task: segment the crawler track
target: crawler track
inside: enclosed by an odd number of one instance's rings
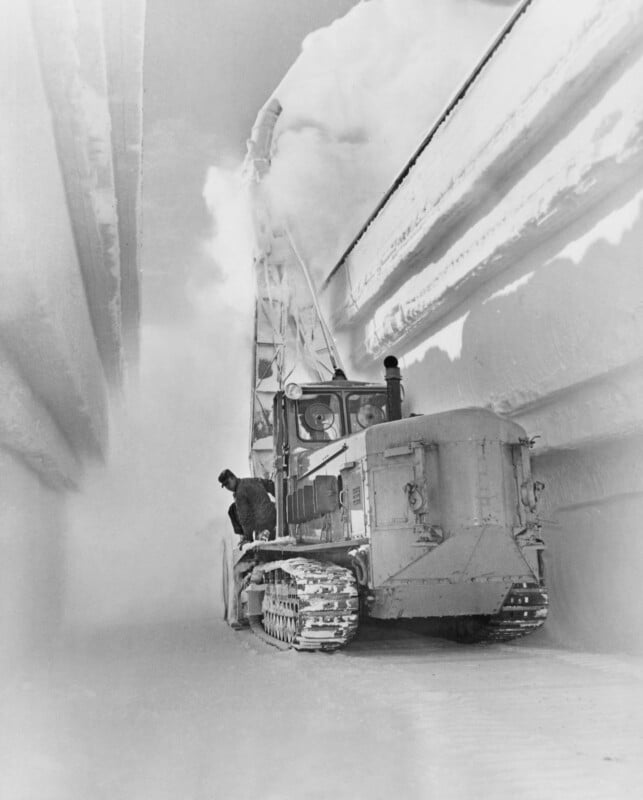
[[[469,617],[454,620],[451,630],[452,637],[464,643],[509,641],[533,632],[544,624],[548,611],[548,595],[545,589],[534,583],[517,583],[512,586],[500,611],[492,617]]]
[[[333,564],[301,558],[295,558],[274,562],[263,567],[263,579],[265,587],[262,610],[263,639],[283,648],[288,647],[297,650],[335,650],[347,644],[354,635],[358,627],[359,601],[356,581],[351,571]],[[254,631],[261,635],[255,618],[251,623]]]

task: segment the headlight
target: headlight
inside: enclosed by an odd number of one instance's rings
[[[290,383],[285,386],[285,393],[286,397],[292,400],[297,400],[302,397],[303,393],[303,389],[299,384],[295,383]]]

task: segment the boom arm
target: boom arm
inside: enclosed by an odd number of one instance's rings
[[[254,268],[256,295],[252,388],[252,413],[250,433],[250,463],[252,474],[263,478],[272,474],[273,429],[272,406],[275,393],[282,389],[289,378],[303,382],[328,380],[341,365],[336,346],[322,315],[308,268],[297,249],[292,235],[285,224],[273,218],[262,182],[269,171],[274,130],[282,110],[279,100],[272,98],[262,109],[253,128],[244,167],[251,198],[255,239]]]

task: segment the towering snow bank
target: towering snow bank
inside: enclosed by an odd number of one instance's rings
[[[138,280],[137,216],[140,157],[140,43],[125,60],[110,51],[103,23],[113,12],[121,23],[129,19],[128,36],[141,36],[143,0],[34,1],[3,3],[0,33],[0,205],[0,446],[3,480],[0,486],[0,531],[2,536],[0,630],[4,657],[45,639],[60,621],[63,568],[61,556],[65,502],[63,491],[80,484],[83,464],[106,455],[108,439],[109,386],[120,386],[123,376],[125,341],[139,324],[136,314],[123,315],[122,278],[127,272],[130,286]],[[114,132],[111,111],[131,96],[114,97],[122,88],[110,84],[108,56],[118,61],[135,99],[118,119],[119,130]],[[114,171],[114,156],[119,147],[125,149],[126,175]],[[116,43],[125,35],[116,25]]]
[[[275,215],[289,222],[305,257],[320,284],[435,120],[447,100],[510,13],[510,6],[470,0],[374,0],[356,6],[343,18],[309,36],[304,43],[303,52],[274,93],[284,107],[276,129],[273,159],[267,184]]]

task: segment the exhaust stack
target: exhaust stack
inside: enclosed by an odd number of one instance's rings
[[[402,409],[401,405],[402,401],[401,392],[401,374],[398,365],[398,359],[391,355],[386,357],[384,361],[385,373],[385,378],[387,386],[387,403],[388,417],[389,421],[399,420],[402,419]]]

